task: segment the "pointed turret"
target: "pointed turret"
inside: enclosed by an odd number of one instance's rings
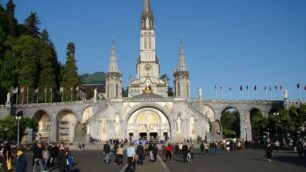
[[[116,53],[115,44],[114,40],[113,39],[112,46],[111,55],[110,57],[108,69],[108,72],[120,73],[120,70],[117,63]]]
[[[185,59],[185,56],[183,44],[182,40],[181,39],[180,44],[179,56],[178,63],[176,68],[176,72],[181,71],[188,71]]]
[[[115,44],[114,40],[113,40],[111,53],[109,61],[108,71],[106,74],[106,99],[122,98],[122,76],[117,63],[116,52],[115,48]]]
[[[174,77],[175,95],[176,97],[187,98],[189,98],[190,94],[190,84],[189,71],[188,71],[185,59],[185,56],[183,44],[182,39],[180,42],[179,57],[177,66],[174,73]]]
[[[154,18],[153,11],[151,9],[150,0],[145,0],[144,4],[144,8],[141,16],[141,29],[147,30],[151,30],[154,29]]]

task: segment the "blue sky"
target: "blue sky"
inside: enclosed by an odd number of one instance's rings
[[[191,82],[191,92],[193,97],[197,97],[197,88],[201,87],[205,98],[216,98],[215,85],[223,86],[223,99],[231,98],[228,89],[233,88],[232,95],[233,99],[241,99],[242,95],[239,89],[240,85],[249,86],[249,99],[257,99],[253,89],[257,84],[259,99],[266,99],[264,87],[271,85],[273,89],[272,93],[268,92],[268,99],[274,99],[281,97],[279,90],[274,90],[275,84],[288,89],[290,99],[295,100],[300,98],[295,84],[300,83],[302,98],[306,100],[306,93],[304,89],[306,82],[306,0],[151,0],[151,4],[155,17],[156,40],[157,52],[161,66],[161,74],[166,73],[171,77],[171,82],[173,86],[172,73],[177,63],[180,37],[182,37],[184,44],[187,64],[190,70]],[[33,11],[37,13],[41,22],[40,29],[48,29],[51,38],[55,45],[60,62],[65,63],[66,46],[70,41],[75,43],[78,70],[80,74],[101,71],[106,71],[111,48],[112,37],[115,37],[118,61],[123,75],[124,86],[126,87],[128,78],[130,74],[135,78],[135,67],[139,52],[140,16],[144,0],[92,0],[88,1],[62,0],[15,0],[16,7],[15,14],[20,23]],[[218,97],[221,98],[222,93],[218,88]],[[2,0],[2,4],[6,4],[7,0]],[[245,90],[244,99],[248,97]]]

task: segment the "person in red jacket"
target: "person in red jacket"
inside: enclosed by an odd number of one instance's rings
[[[167,147],[166,146],[165,151],[166,161],[171,162],[172,162],[172,158],[173,154],[172,148],[170,144],[170,142]]]

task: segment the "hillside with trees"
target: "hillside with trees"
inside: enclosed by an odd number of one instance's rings
[[[77,100],[77,93],[78,89],[81,84],[81,80],[77,72],[75,52],[75,46],[73,42],[67,43],[67,60],[64,65],[60,64],[52,41],[49,37],[48,31],[45,29],[41,30],[39,26],[41,23],[38,16],[34,11],[30,13],[23,23],[17,23],[15,15],[15,5],[13,0],[9,0],[5,7],[0,3],[0,104],[4,104],[7,98],[7,93],[11,91],[11,102],[24,103],[49,102],[61,101],[62,94],[66,101]]]

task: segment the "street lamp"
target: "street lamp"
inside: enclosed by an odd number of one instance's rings
[[[17,121],[17,128],[18,126],[17,133],[17,151],[19,148],[19,143],[20,133],[19,128],[20,126],[20,122],[21,116],[15,116],[15,117]]]

